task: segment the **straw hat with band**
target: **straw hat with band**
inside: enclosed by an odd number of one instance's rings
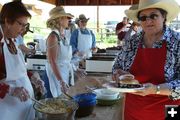
[[[138,13],[143,10],[150,8],[159,8],[165,10],[167,13],[167,18],[166,16],[167,22],[169,22],[175,18],[178,14],[180,12],[180,8],[177,2],[173,0],[140,0],[137,9],[131,9],[125,10],[125,13],[128,17],[129,18],[133,21],[138,22]]]
[[[58,6],[54,8],[49,12],[49,14],[50,18],[46,21],[50,21],[58,18],[61,17],[65,16],[71,19],[72,18],[74,17],[72,14],[68,13],[67,14],[62,6]]]

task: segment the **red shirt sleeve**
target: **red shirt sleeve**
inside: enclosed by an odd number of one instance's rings
[[[119,40],[123,40],[123,39],[125,36],[126,32],[124,31],[122,31],[118,33],[118,38]],[[121,23],[118,23],[116,27],[116,31],[122,29],[124,26],[123,22],[119,22]]]
[[[31,78],[33,74],[31,71],[27,71],[27,74],[29,78]]]
[[[116,31],[122,29],[124,25],[123,24],[121,21],[120,23],[118,23],[116,27]]]
[[[9,85],[8,85],[4,83],[0,83],[0,98],[2,98],[3,99],[9,91]]]

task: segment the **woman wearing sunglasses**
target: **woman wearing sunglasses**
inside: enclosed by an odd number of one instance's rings
[[[1,63],[0,78],[0,112],[1,120],[33,120],[35,117],[34,110],[32,106],[32,101],[28,98],[33,97],[33,89],[30,82],[29,78],[28,78],[24,60],[21,58],[23,58],[23,54],[22,53],[15,44],[14,39],[15,38],[22,33],[24,29],[28,24],[27,25],[28,18],[32,17],[31,16],[30,14],[22,3],[17,1],[16,2],[14,1],[15,2],[10,2],[5,4],[2,8],[0,15],[0,44],[1,42],[0,51],[0,59]]]
[[[73,72],[71,61],[72,55],[72,47],[69,45],[68,40],[69,39],[66,39],[64,32],[65,28],[67,28],[69,19],[73,18],[73,15],[69,14],[71,13],[66,13],[63,7],[62,6],[58,6],[50,10],[49,14],[50,18],[47,21],[47,27],[51,29],[52,31],[49,35],[46,42],[47,42],[47,57],[48,61],[46,65],[46,71],[48,78],[49,81],[44,82],[47,83],[49,82],[49,85],[47,86],[48,92],[48,97],[57,97],[61,95],[62,93],[66,93],[68,89],[69,86],[74,85],[74,81]]]
[[[165,105],[180,105],[180,42],[180,34],[170,29],[166,24],[175,18],[178,14],[180,10],[178,4],[173,0],[140,0],[138,8],[133,10],[131,9],[125,11],[126,16],[135,22],[139,22],[142,28],[142,32],[134,35],[131,39],[127,40],[123,49],[118,56],[113,67],[113,80],[119,81],[119,75],[126,74],[133,74],[140,84],[144,85],[144,89],[138,91],[133,93],[125,93],[124,110],[124,120],[165,120]]]

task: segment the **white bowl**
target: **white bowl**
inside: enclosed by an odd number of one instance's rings
[[[113,91],[109,89],[105,88],[103,88],[99,89],[93,90],[96,95],[97,95],[97,99],[108,100],[114,100],[118,98],[119,96],[119,92]]]

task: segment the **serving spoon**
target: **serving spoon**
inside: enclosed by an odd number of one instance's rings
[[[49,107],[47,105],[33,98],[30,99],[32,100],[37,103],[37,104],[42,105],[46,107]]]

